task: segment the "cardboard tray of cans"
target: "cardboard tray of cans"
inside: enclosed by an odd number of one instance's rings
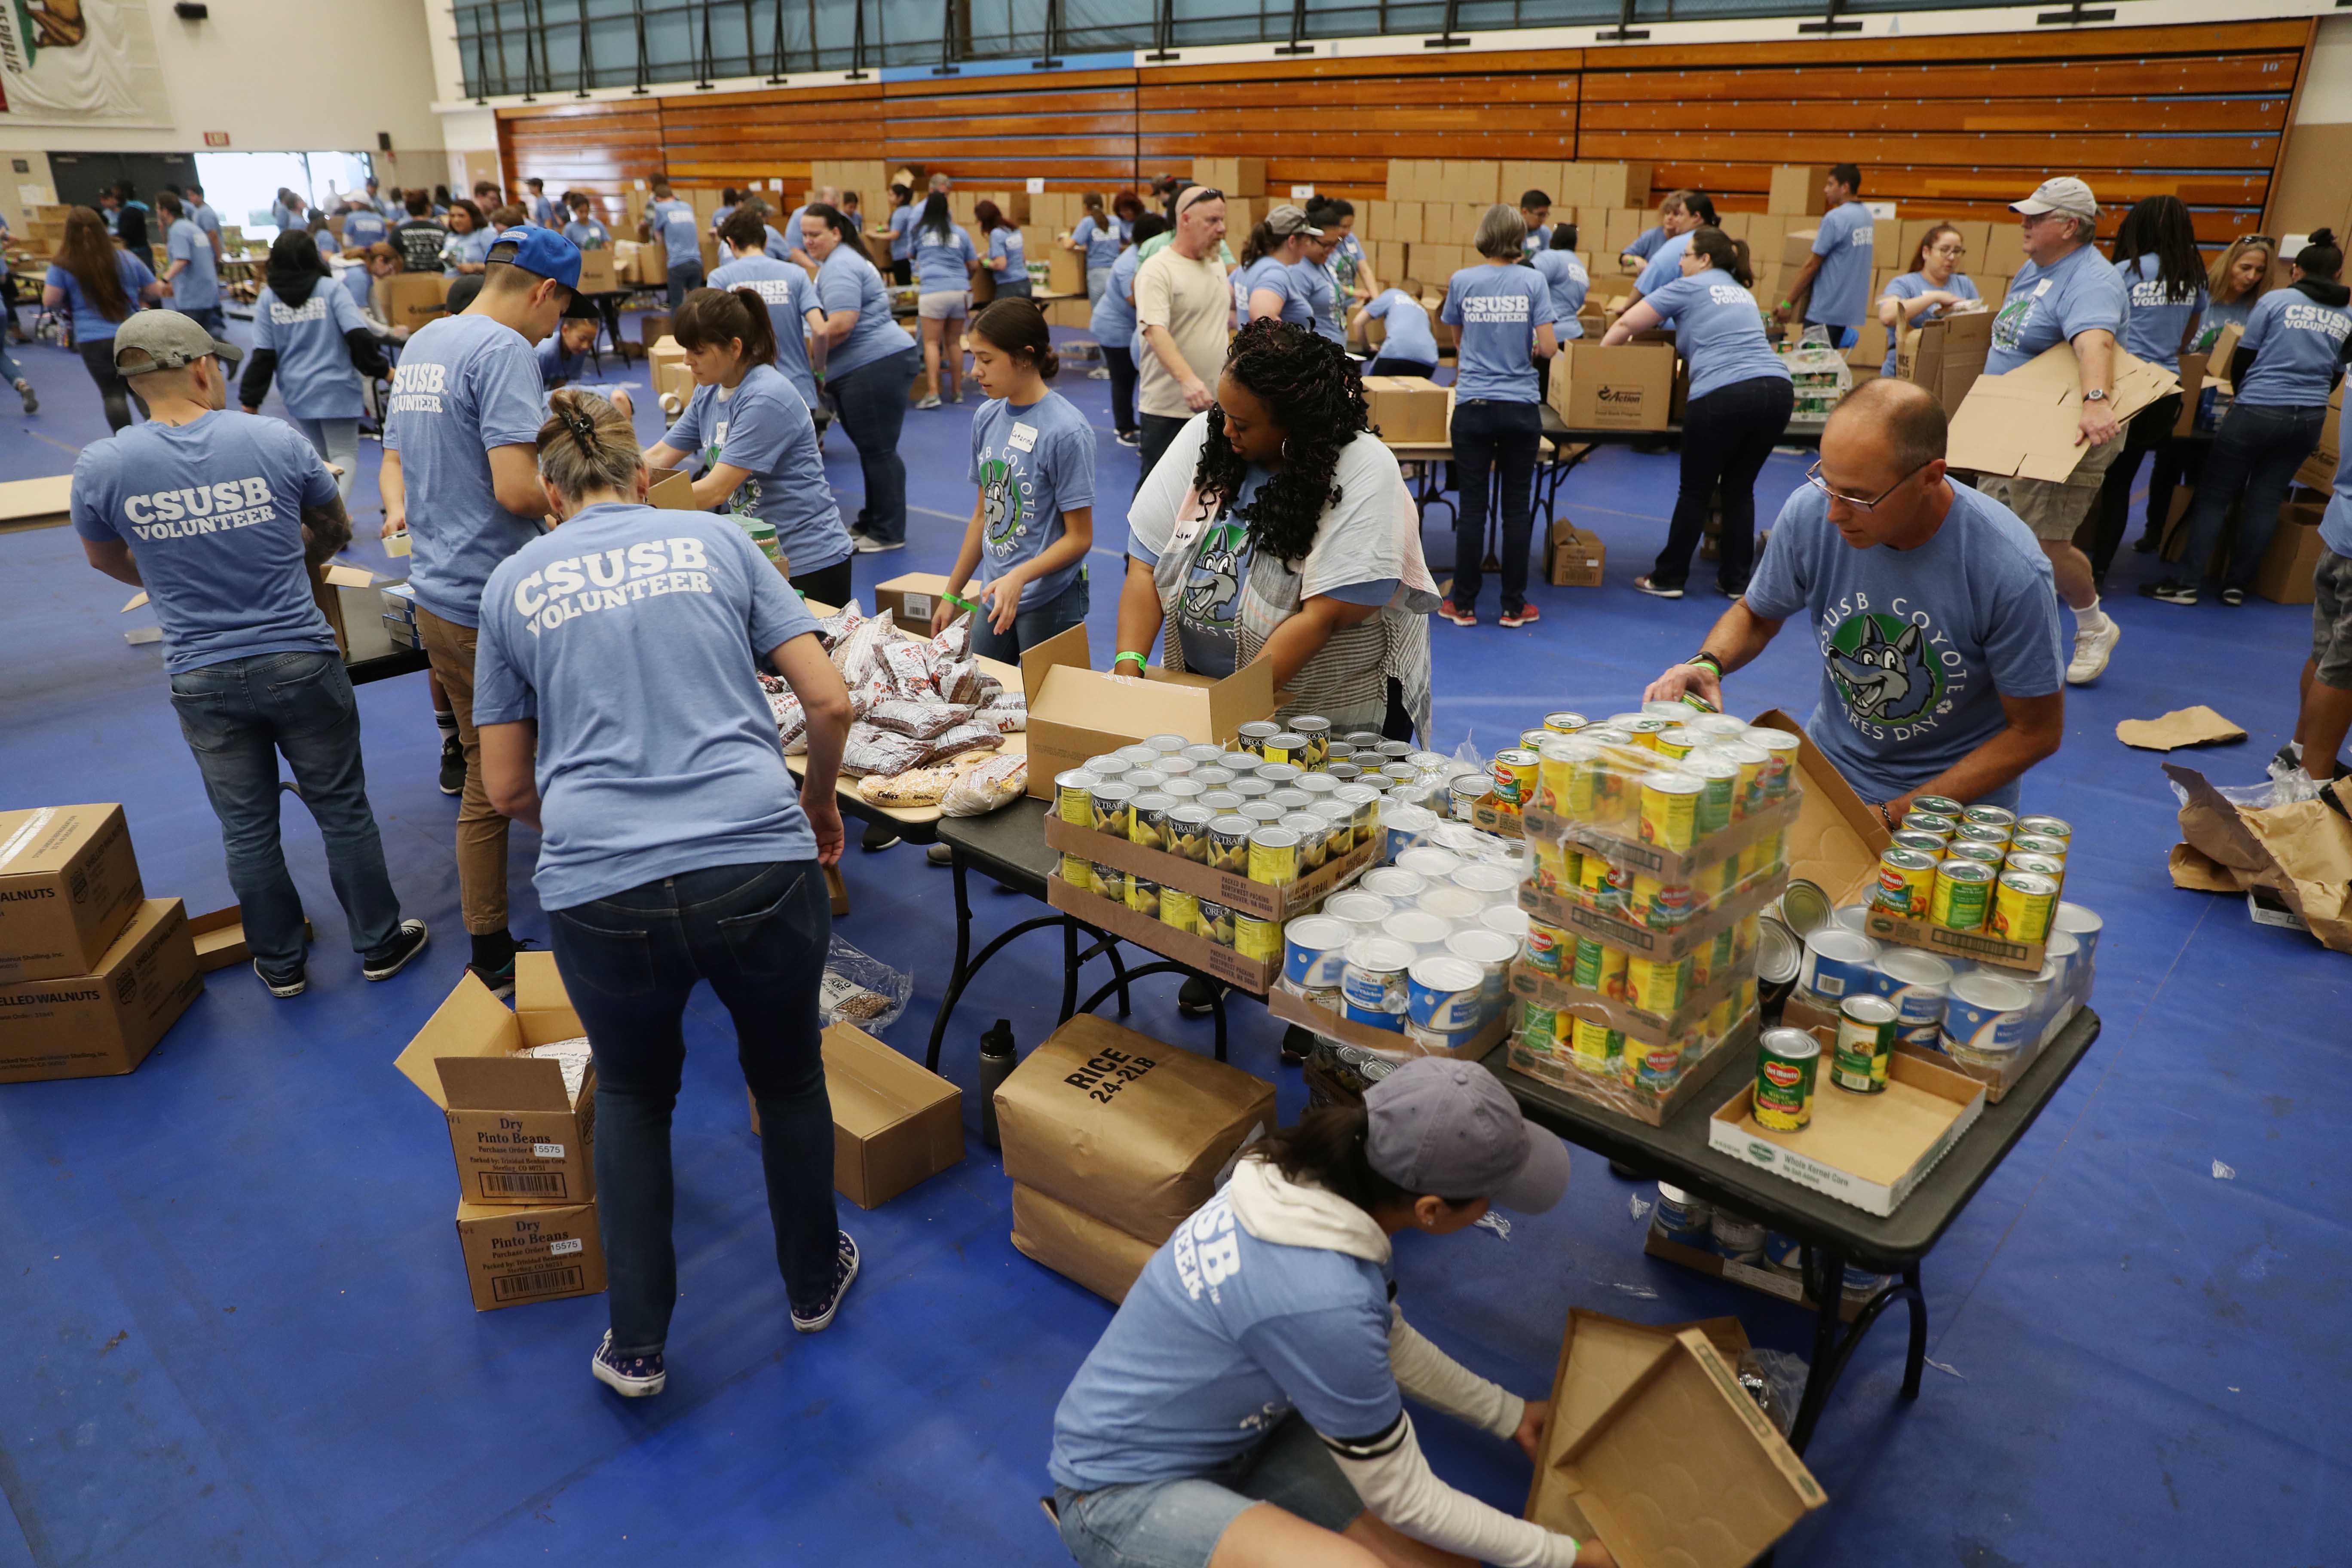
[[[1755,1075],[1751,1072],[1736,1095],[1710,1114],[1708,1146],[1725,1155],[1881,1217],[1891,1215],[1979,1118],[1988,1097],[1984,1084],[1948,1065],[1898,1050],[1890,1057],[1887,1087],[1877,1094],[1850,1094],[1822,1081],[1815,1091],[1811,1125],[1792,1132],[1763,1128],[1754,1118]],[[1825,1060],[1834,1049],[1834,1037],[1822,1040]],[[1816,1039],[1832,1032],[1816,1028]]]
[[[1985,930],[1958,931],[1900,914],[1874,902],[1866,918],[1864,934],[1878,941],[1923,949],[1948,957],[1957,957],[2022,971],[2029,978],[2040,972],[2046,959],[2046,942],[2021,942]]]
[[[1047,878],[1047,900],[1052,907],[1076,917],[1087,924],[1255,994],[1265,995],[1283,971],[1283,948],[1277,934],[1270,957],[1261,962],[1194,932],[1184,931],[1148,914],[1091,890],[1076,888],[1056,874]]]
[[[1598,853],[1605,860],[1666,882],[1696,883],[1701,871],[1795,824],[1801,804],[1801,791],[1793,786],[1788,797],[1700,839],[1691,850],[1678,852],[1613,831],[1613,826],[1575,819],[1541,806],[1529,806],[1523,814],[1523,833],[1528,839],[1574,845],[1580,853]]]
[[[1183,857],[1072,824],[1050,809],[1045,819],[1045,840],[1050,847],[1175,888],[1257,919],[1283,921],[1314,906],[1382,858],[1385,837],[1382,833],[1288,884],[1262,883]]]
[[[1588,907],[1571,896],[1548,892],[1522,885],[1518,905],[1534,919],[1562,929],[1593,936],[1611,944],[1653,959],[1676,960],[1773,901],[1784,889],[1788,880],[1785,868],[1777,868],[1765,878],[1750,880],[1731,893],[1712,899],[1692,919],[1673,929],[1657,930]]]
[[[1726,1036],[1707,1046],[1700,1055],[1685,1062],[1675,1087],[1660,1094],[1618,1078],[1584,1070],[1570,1051],[1530,1051],[1515,1037],[1507,1047],[1505,1061],[1513,1069],[1548,1088],[1601,1106],[1651,1126],[1660,1126],[1685,1104],[1703,1095],[1711,1080],[1731,1064],[1745,1063],[1752,1069],[1759,1031],[1759,1016],[1751,1008]]]
[[[1710,973],[1706,985],[1692,989],[1680,1007],[1664,1016],[1634,1006],[1624,999],[1577,985],[1568,978],[1540,971],[1522,957],[1512,964],[1507,986],[1514,996],[1564,1013],[1570,1013],[1658,1044],[1675,1036],[1695,1032],[1717,1005],[1755,977],[1752,953],[1745,963],[1727,962],[1720,973]]]
[[[1470,824],[1484,831],[1507,838],[1517,839],[1527,836],[1525,812],[1517,805],[1500,802],[1490,797],[1479,801],[1473,808]]]
[[[1433,1048],[1419,1045],[1402,1032],[1384,1030],[1349,1020],[1335,1009],[1328,1008],[1277,983],[1267,994],[1268,1010],[1276,1017],[1339,1043],[1390,1054],[1441,1056],[1462,1060],[1481,1060],[1511,1032],[1515,1010],[1507,1006],[1488,1025],[1458,1047]]]

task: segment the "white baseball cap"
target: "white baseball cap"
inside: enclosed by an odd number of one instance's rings
[[[2057,176],[2043,181],[2028,198],[2010,205],[2014,211],[2030,216],[2056,212],[2084,219],[2096,219],[2099,207],[2090,186],[2081,179],[2070,176]]]

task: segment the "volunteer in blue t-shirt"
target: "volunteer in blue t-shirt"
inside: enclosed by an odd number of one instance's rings
[[[1236,320],[1243,324],[1260,318],[1274,318],[1304,327],[1313,326],[1313,307],[1298,266],[1308,255],[1310,241],[1320,236],[1300,206],[1286,204],[1275,206],[1249,232],[1230,279]]]
[[[385,536],[405,528],[412,545],[410,581],[422,645],[434,676],[448,698],[466,765],[456,836],[461,910],[472,943],[471,971],[498,994],[512,992],[514,942],[508,926],[507,818],[493,808],[483,784],[478,740],[472,714],[475,658],[484,584],[499,563],[538,535],[550,506],[538,475],[536,441],[543,421],[541,376],[533,350],[575,305],[581,253],[551,230],[526,226],[497,237],[478,293],[461,312],[431,321],[410,338],[395,368],[384,418],[379,486],[386,510]]]
[[[1539,384],[1533,361],[1556,353],[1557,339],[1549,286],[1539,274],[1518,264],[1525,235],[1517,209],[1498,204],[1487,207],[1473,240],[1484,261],[1452,275],[1439,319],[1458,330],[1455,395],[1450,431],[1458,506],[1454,589],[1438,612],[1459,626],[1475,626],[1485,552],[1489,471],[1499,471],[1501,490],[1500,625],[1513,628],[1541,618],[1527,595],[1534,473],[1541,443]]]
[[[525,182],[528,191],[524,205],[530,221],[533,226],[553,229],[557,227],[557,206],[544,193],[544,183],[541,177],[530,177]]]
[[[1777,315],[1785,320],[1796,313],[1801,300],[1803,323],[1828,327],[1831,344],[1843,350],[1854,344],[1860,325],[1869,317],[1874,265],[1874,218],[1869,209],[1858,199],[1863,177],[1853,163],[1839,163],[1825,174],[1822,190],[1826,209],[1818,225],[1810,257],[1778,305]]]
[[[141,258],[113,245],[96,209],[78,205],[68,211],[60,247],[47,270],[42,295],[44,309],[67,315],[74,345],[100,392],[110,429],[119,432],[130,425],[135,395],[114,368],[112,340],[120,325],[142,307],[161,300],[163,287]]]
[[[1689,236],[1701,226],[1719,226],[1712,200],[1700,193],[1685,191],[1671,194],[1666,199],[1672,207],[1661,207],[1664,237],[1643,264],[1632,289],[1630,304],[1681,277],[1680,258],[1689,243]]]
[[[1673,700],[1690,690],[1723,709],[1722,679],[1754,661],[1791,616],[1822,656],[1819,698],[1805,729],[1845,779],[1892,828],[1922,793],[2016,809],[2024,772],[2058,750],[2063,732],[2065,656],[2048,563],[2022,521],[1991,497],[1948,481],[1945,464],[1947,419],[1932,395],[1915,384],[1881,377],[1853,391],[1831,415],[1809,483],[1790,495],[1745,594],[1719,620],[1692,658],[1665,671],[1644,693],[1649,700]]]
[[[706,979],[731,1016],[741,1071],[760,1114],[768,1203],[793,1327],[810,1332],[828,1327],[859,1265],[856,1245],[839,1228],[832,1185],[832,1118],[820,1046],[820,994],[832,918],[823,867],[838,861],[844,834],[834,795],[851,706],[808,610],[732,520],[645,504],[648,481],[629,422],[593,393],[562,390],[535,446],[549,506],[562,523],[500,564],[484,590],[476,698],[485,772],[498,808],[541,834],[534,881],[549,918],[554,959],[594,1058],[598,1216],[610,1272],[609,1328],[592,1357],[592,1374],[627,1398],[657,1394],[666,1384],[665,1343],[679,1294],[672,1232],[671,1122],[686,1051],[680,1023],[690,994]],[[779,739],[782,706],[806,748],[806,780],[796,791]],[[771,664],[793,693],[772,702],[759,679]]]
[[[452,203],[446,226],[449,236],[442,254],[443,270],[450,279],[484,272],[488,251],[496,237],[478,205],[470,199],[459,198]]]
[[[817,300],[824,313],[825,388],[860,458],[865,499],[850,535],[861,553],[903,549],[907,533],[905,466],[897,450],[910,389],[921,360],[913,341],[894,320],[887,290],[856,230],[835,208],[821,204],[810,206],[800,226],[799,239],[818,266]]]
[[[2220,578],[2222,603],[2241,605],[2263,557],[2294,474],[2315,450],[2324,431],[2328,401],[2352,353],[2352,292],[2340,280],[2344,256],[2330,229],[2321,228],[2292,262],[2290,285],[2263,296],[2253,307],[2230,371],[2236,396],[2217,431],[2189,519],[2189,542],[2180,574],[2142,590],[2165,603],[2193,605],[2199,597],[2199,577],[2208,572]],[[2241,500],[2238,528],[2226,564],[2215,558],[2231,504]]]
[[[644,210],[643,222],[648,242],[663,244],[665,250],[668,310],[675,313],[688,290],[703,286],[704,277],[700,249],[699,223],[690,205],[676,197],[667,181],[656,179],[651,184],[652,199]]]
[[[1579,316],[1590,289],[1590,274],[1575,250],[1580,236],[1579,225],[1564,221],[1549,228],[1547,242],[1528,258],[1528,264],[1543,278],[1549,289],[1556,332],[1562,342],[1580,339],[1584,333]]]
[[[1031,298],[1032,285],[1025,251],[1025,240],[1020,228],[1009,222],[993,201],[983,198],[975,204],[975,218],[985,250],[983,264],[992,277],[997,299]],[[1100,298],[1097,290],[1092,298]]]
[[[1303,257],[1293,268],[1297,289],[1306,301],[1312,329],[1345,350],[1347,343],[1343,320],[1339,313],[1338,288],[1328,265],[1341,237],[1337,230],[1314,224]]]
[[[1433,375],[1438,364],[1438,350],[1426,309],[1418,300],[1400,289],[1390,288],[1362,306],[1350,324],[1360,330],[1368,320],[1382,321],[1385,333],[1368,374],[1426,378]]]
[[[1092,542],[1096,436],[1085,416],[1046,384],[1059,371],[1044,315],[1032,300],[999,300],[980,311],[971,325],[976,379],[989,398],[974,415],[969,477],[979,493],[956,563],[948,576],[947,594],[961,595],[976,575],[980,583],[971,632],[974,653],[1016,665],[1026,649],[1085,621],[1090,605],[1085,562]],[[931,631],[940,633],[961,612],[943,597],[934,610]]]
[[[922,213],[922,204],[916,201],[911,187],[895,184],[890,190],[893,205],[887,226],[889,232],[889,258],[892,279],[899,285],[912,284],[913,228]]]
[[[2339,459],[2319,529],[2321,550],[2314,573],[2314,635],[2312,650],[2305,668],[2295,739],[2281,755],[2322,783],[2352,772],[2339,756],[2352,721],[2352,429],[2339,417]]]
[[[341,248],[345,250],[362,249],[386,237],[390,232],[390,226],[375,205],[352,206],[345,211],[340,237]]]
[[[1517,203],[1526,232],[1522,252],[1523,258],[1531,258],[1550,247],[1553,226],[1550,221],[1551,198],[1548,193],[1536,188],[1523,192]]]
[[[1672,226],[1675,215],[1694,192],[1677,189],[1666,193],[1661,199],[1658,210],[1659,222],[1643,231],[1619,253],[1620,266],[1629,260],[1636,264],[1627,270],[1638,272],[1675,231]]]
[[[1361,241],[1352,233],[1356,215],[1351,202],[1320,195],[1308,202],[1308,223],[1324,231],[1322,242],[1325,252],[1321,268],[1331,283],[1330,321],[1337,335],[1344,342],[1347,336],[1347,313],[1381,292]]]
[[[1361,1103],[1324,1107],[1249,1147],[1225,1186],[1154,1252],[1059,1403],[1049,1464],[1063,1542],[1082,1568],[1209,1568],[1210,1563],[1484,1562],[1541,1568],[1611,1568],[1615,1559],[1597,1539],[1580,1542],[1482,1502],[1437,1478],[1423,1451],[1406,1397],[1539,1458],[1548,1403],[1524,1400],[1462,1366],[1409,1325],[1394,1298],[1398,1237],[1420,1236],[1419,1247],[1468,1229],[1494,1206],[1528,1215],[1550,1210],[1566,1192],[1570,1159],[1557,1137],[1527,1122],[1499,1080],[1473,1064],[1418,1057],[1369,1089]]]
[[[1717,488],[1721,487],[1722,523],[1717,586],[1734,599],[1746,589],[1753,558],[1754,483],[1786,428],[1794,402],[1790,373],[1767,337],[1744,243],[1716,227],[1695,230],[1680,261],[1683,276],[1629,308],[1607,331],[1603,345],[1619,345],[1666,318],[1674,321],[1678,353],[1688,367],[1689,385],[1681,448],[1680,482],[1668,537],[1649,574],[1633,580],[1638,590],[1665,599],[1681,597]]]
[[[1084,255],[1087,289],[1090,303],[1098,300],[1108,284],[1109,271],[1122,247],[1119,226],[1108,216],[1100,195],[1090,193],[1085,197],[1086,212],[1063,244],[1064,248]]]
[[[216,263],[223,258],[221,226],[217,212],[205,201],[203,189],[200,185],[190,184],[184,186],[184,205],[188,215],[205,233],[211,245]]]
[[[571,216],[561,232],[583,252],[610,247],[612,242],[609,228],[594,216],[593,203],[585,194],[574,192],[566,197]]]
[[[187,216],[181,199],[165,192],[157,197],[157,207],[165,227],[167,266],[163,280],[168,284],[173,309],[191,318],[217,337],[226,337],[226,318],[222,308],[216,260],[208,239]]]
[[[772,524],[794,587],[823,604],[845,605],[851,596],[851,542],[824,474],[812,414],[789,380],[778,371],[772,318],[758,290],[747,285],[733,291],[707,288],[689,294],[673,321],[673,331],[697,383],[692,397],[659,442],[645,453],[649,468],[667,472],[694,459],[703,470],[693,485],[697,507],[719,510],[747,527],[757,520]]]
[[[709,287],[728,290],[749,287],[765,301],[774,339],[773,363],[814,416],[820,403],[809,346],[813,340],[823,344],[823,312],[818,303],[815,287],[803,268],[774,258],[764,252],[765,226],[760,213],[739,213],[720,237],[733,257],[710,275]],[[818,595],[822,603],[845,603]]]
[[[2208,304],[2205,268],[2189,211],[2176,195],[2143,198],[2125,217],[2114,240],[2115,270],[2128,291],[2129,303],[2123,345],[2129,353],[2178,375],[2180,357],[2200,336],[2200,321]],[[2176,390],[2141,410],[2127,425],[2124,447],[2104,477],[2091,560],[2095,579],[2102,585],[2126,528],[2131,491],[2143,457],[2168,444],[2182,413],[2182,395]],[[2146,527],[2160,534],[2164,519],[2151,510]],[[2166,484],[2164,500],[2168,509],[2172,486]]]
[[[90,565],[118,581],[146,589],[160,622],[173,706],[221,829],[229,881],[240,906],[255,973],[276,997],[297,996],[307,987],[304,908],[281,851],[278,755],[283,754],[304,807],[319,826],[333,886],[367,980],[390,979],[427,944],[425,922],[402,920],[365,787],[359,714],[333,631],[313,599],[310,573],[349,542],[351,523],[320,458],[285,424],[226,411],[227,369],[240,353],[177,311],[142,312],[104,342],[148,408],[147,423],[83,449],[70,486],[72,519]]]
[[[2063,481],[2009,476],[1979,475],[1976,488],[2000,500],[2032,529],[2051,561],[2056,591],[2074,613],[2076,624],[2068,682],[2085,685],[2104,671],[2120,637],[2121,625],[2103,611],[2091,560],[2071,542],[2097,502],[2105,473],[2123,450],[2123,427],[2113,413],[2114,354],[2128,317],[2128,290],[2111,265],[2093,247],[2099,210],[2092,189],[2079,178],[2058,176],[2044,181],[2030,197],[2011,205],[2022,216],[2021,242],[2027,263],[2015,276],[1992,323],[1985,374],[2007,374],[2062,343],[2071,347],[2082,398],[2076,441],[2085,451],[2072,474]]]
[[[1134,220],[1129,243],[1114,263],[1104,293],[1093,305],[1089,330],[1100,347],[1108,374],[1115,438],[1121,446],[1135,447],[1140,442],[1135,405],[1138,368],[1134,342],[1139,330],[1134,296],[1136,272],[1140,263],[1140,242],[1166,231],[1166,220],[1155,213],[1140,213]]]
[[[969,315],[971,281],[979,267],[978,251],[967,231],[951,220],[945,195],[931,194],[914,229],[914,256],[918,298],[918,312],[923,349],[926,394],[915,405],[919,410],[936,409],[941,405],[942,370],[948,401],[961,402],[961,324]]]
[[[1876,305],[1878,321],[1887,329],[1887,347],[1880,374],[1895,375],[1902,331],[1973,302],[1981,303],[1981,296],[1974,282],[1958,268],[1966,257],[1965,240],[1959,229],[1950,224],[1936,224],[1922,235],[1906,271],[1889,280]]]
[[[2273,242],[2263,236],[2247,236],[2232,240],[2213,261],[2207,273],[2209,303],[2188,353],[2209,353],[2223,330],[2233,325],[2243,331],[2255,300],[2264,292],[2274,260]],[[2184,479],[2192,489],[2201,480],[2206,444],[2175,440],[2158,448],[2151,470],[2147,515],[2148,522],[2132,546],[2137,553],[2154,552],[2161,542],[2164,522],[2171,517],[2174,491]],[[2210,374],[2200,393],[2195,427],[2210,431],[2216,426],[2220,412],[2226,409],[2230,396]]]
[[[239,401],[247,415],[257,412],[275,377],[286,415],[324,460],[337,469],[338,497],[348,505],[358,468],[357,422],[363,410],[362,380],[390,374],[376,337],[345,289],[335,287],[311,235],[295,231],[279,235],[271,246],[266,285],[254,303],[253,350],[239,386]]]

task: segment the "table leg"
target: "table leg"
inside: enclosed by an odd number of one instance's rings
[[[1916,1262],[1903,1272],[1902,1278],[1908,1291],[1910,1324],[1902,1394],[1907,1400],[1916,1400],[1919,1394],[1926,1357],[1927,1336],[1927,1311],[1919,1265]]]
[[[1834,1253],[1808,1247],[1805,1250],[1803,1270],[1807,1290],[1817,1303],[1812,1360],[1798,1412],[1790,1433],[1790,1444],[1801,1456],[1805,1450],[1827,1403],[1853,1354],[1881,1315],[1898,1300],[1909,1304],[1910,1328],[1902,1392],[1905,1399],[1917,1398],[1927,1342],[1927,1312],[1918,1264],[1906,1268],[1898,1280],[1875,1292],[1841,1335],[1839,1318],[1845,1260]]]
[[[1078,925],[1075,920],[1066,920],[1063,923],[1065,959],[1064,986],[1059,1016],[1064,1022],[1072,1016],[1076,1002],[1080,963],[1077,938]]]
[[[927,1052],[927,1069],[936,1072],[950,1014],[963,987],[967,975],[971,913],[969,904],[966,868],[962,856],[952,847],[950,866],[956,927],[956,950],[949,984],[934,1024]]]
[[[1228,1060],[1227,1018],[1224,1002],[1224,988],[1213,984],[1213,1050],[1215,1059],[1221,1063]]]
[[[1127,985],[1128,974],[1118,945],[1119,938],[1108,933],[1098,933],[1098,941],[1077,955],[1072,968],[1074,972],[1081,968],[1085,963],[1097,956],[1108,957],[1114,970],[1120,1003],[1121,1016],[1131,1012],[1131,998]],[[1075,984],[1066,990],[1066,1001],[1059,1021],[1066,1023],[1075,1013]]]

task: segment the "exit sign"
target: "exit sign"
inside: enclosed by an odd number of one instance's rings
[[[230,145],[230,133],[224,131],[206,131],[204,134],[205,144],[208,147],[226,147]]]

